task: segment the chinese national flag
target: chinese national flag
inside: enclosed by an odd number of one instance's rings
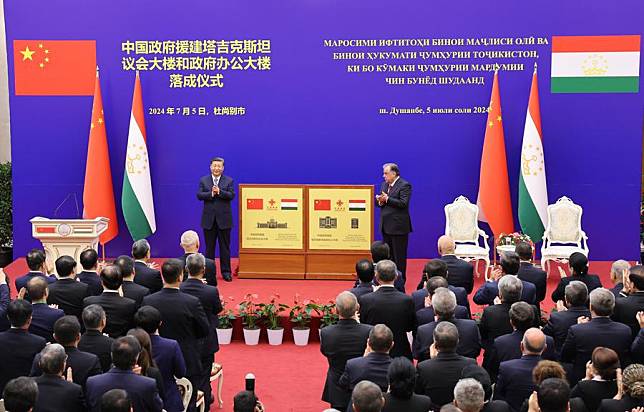
[[[314,210],[331,210],[331,201],[328,199],[323,200],[321,199],[316,199],[314,202]]]
[[[15,95],[92,95],[94,90],[96,63],[96,44],[94,40],[13,40]]]
[[[108,146],[105,125],[99,78],[95,67],[95,87],[89,137],[86,168],[83,193],[83,218],[92,219],[98,217],[105,217],[110,219],[107,230],[100,235],[99,242],[104,245],[118,235],[118,225],[116,213]]]
[[[249,199],[251,198],[247,199],[247,210],[262,210],[263,208],[263,199]]]

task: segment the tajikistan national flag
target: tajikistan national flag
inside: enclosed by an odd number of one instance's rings
[[[124,176],[122,198],[122,209],[129,232],[134,240],[144,239],[156,231],[156,224],[150,174],[150,168],[146,140],[146,136],[140,79],[137,71],[135,83],[129,129]]]
[[[521,154],[521,168],[519,184],[518,216],[522,232],[528,235],[535,244],[542,239],[547,223],[547,208],[548,202],[544,156],[537,81],[537,74],[535,66],[532,82],[526,117]]]
[[[639,89],[640,35],[621,35],[619,36],[552,36],[551,93],[637,93]]]

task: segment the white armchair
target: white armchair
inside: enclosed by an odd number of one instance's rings
[[[555,204],[547,206],[548,223],[543,236],[543,241],[541,251],[541,264],[547,274],[549,270],[549,262],[554,261],[562,263],[566,263],[571,254],[575,252],[579,252],[587,256],[589,252],[587,241],[588,238],[581,227],[581,220],[583,209],[569,198],[564,196],[557,200]]]
[[[465,196],[459,196],[454,202],[445,206],[446,223],[445,234],[451,237],[456,242],[456,248],[455,253],[457,257],[467,261],[474,261],[475,272],[478,277],[478,260],[483,260],[485,263],[485,276],[487,279],[490,262],[490,248],[488,242],[489,237],[483,230],[478,227],[478,219],[479,209],[477,205],[473,204]],[[483,246],[481,246],[479,238],[483,237]]]

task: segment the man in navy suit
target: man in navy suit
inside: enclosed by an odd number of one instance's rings
[[[448,267],[446,262],[440,259],[433,259],[425,264],[421,278],[417,288],[412,294],[416,311],[418,311],[425,307],[424,301],[428,294],[426,287],[426,281],[433,277],[439,276],[445,279],[448,284],[448,289],[454,292],[458,305],[463,306],[467,309],[469,318],[470,309],[468,297],[468,293],[464,287],[449,285],[448,276]]]
[[[48,289],[48,283],[43,277],[33,277],[27,284],[26,288],[32,299],[32,320],[29,328],[29,332],[44,338],[49,342],[53,342],[53,336],[54,324],[57,320],[65,315],[64,311],[60,309],[50,307],[47,303]]]
[[[81,351],[94,354],[98,357],[103,372],[107,372],[111,366],[111,347],[113,339],[102,333],[106,325],[106,313],[100,305],[96,304],[92,304],[84,308],[82,315],[83,322],[86,331],[81,337],[78,348]]]
[[[500,364],[499,372],[494,392],[494,399],[505,400],[514,411],[519,411],[524,400],[529,398],[535,388],[532,376],[532,371],[537,364],[542,359],[541,355],[545,349],[546,343],[546,337],[538,328],[529,328],[524,335],[521,344],[522,358],[505,361]]]
[[[644,363],[644,311],[640,311],[637,315],[637,320],[640,327],[640,331],[634,340],[631,347],[631,353],[632,359],[634,363]]]
[[[433,322],[436,314],[432,304],[435,291],[440,288],[445,288],[451,291],[448,287],[449,286],[445,278],[438,276],[434,276],[427,281],[426,284],[427,297],[422,301],[425,306],[416,311],[417,322],[418,326]],[[458,319],[469,319],[469,313],[466,307],[459,305],[457,305],[454,311],[454,317]],[[413,294],[411,298],[414,298]],[[413,293],[419,292],[417,291]]]
[[[499,294],[498,287],[498,282],[503,276],[514,275],[515,277],[520,265],[519,256],[513,252],[507,252],[502,254],[500,261],[501,269],[497,269],[493,271],[493,280],[487,281],[478,289],[473,298],[474,302],[480,305],[492,305]],[[521,280],[523,285],[522,290],[521,300],[534,305],[536,301],[536,288],[532,283]]]
[[[4,408],[8,411],[32,411],[36,403],[38,394],[38,387],[35,381],[27,376],[23,376],[10,380],[6,385],[4,390],[0,396],[2,396],[4,401]]]
[[[124,297],[129,298],[135,301],[138,309],[140,306],[144,297],[150,294],[150,290],[146,287],[134,282],[135,274],[135,262],[131,257],[124,255],[120,255],[113,263],[120,268],[123,279],[122,288]]]
[[[116,340],[112,347],[112,356],[114,367],[106,373],[91,377],[87,380],[86,394],[90,411],[95,412],[100,411],[101,396],[112,389],[123,389],[127,391],[129,398],[132,402],[134,412],[161,412],[163,408],[163,403],[159,395],[156,383],[154,379],[142,376],[133,371],[141,350],[139,342],[133,336],[124,336]]]
[[[96,296],[101,294],[103,290],[98,272],[98,253],[93,249],[85,249],[80,255],[80,263],[83,269],[77,276],[80,282],[87,284],[89,289],[89,295]]]
[[[219,242],[221,272],[224,281],[232,281],[230,259],[230,234],[232,226],[232,219],[231,202],[235,196],[235,191],[233,179],[223,174],[224,168],[224,159],[220,157],[214,157],[210,164],[211,174],[201,177],[197,197],[204,204],[201,221],[201,227],[203,228],[206,246],[205,256],[214,260],[216,243]]]
[[[356,263],[355,268],[359,283],[348,291],[355,295],[355,297],[359,299],[362,295],[373,292],[374,288],[373,279],[374,281],[374,266],[372,262],[366,259],[362,259]]]
[[[535,304],[539,305],[545,299],[547,283],[547,275],[545,271],[532,264],[532,246],[527,242],[521,242],[515,246],[515,253],[519,256],[520,262],[520,266],[516,275],[522,280],[531,283],[536,286],[536,300]]]
[[[577,325],[571,326],[566,339],[561,350],[561,362],[573,362],[573,374],[568,378],[573,385],[585,376],[586,363],[591,360],[592,352],[596,347],[601,346],[612,349],[619,355],[620,363],[623,368],[629,365],[631,361],[630,354],[630,349],[632,341],[631,330],[628,326],[610,319],[615,305],[615,299],[612,292],[604,288],[597,288],[590,293],[590,305],[591,319],[585,318],[580,318]]]
[[[448,267],[448,276],[447,278],[450,285],[464,288],[469,295],[472,292],[474,283],[474,269],[473,265],[459,258],[455,254],[456,244],[450,236],[444,235],[438,239],[438,252],[441,256],[440,259],[446,263]]]
[[[14,378],[21,376],[28,376],[34,356],[38,353],[45,347],[46,343],[45,339],[39,336],[28,333],[32,314],[32,304],[20,298],[9,303],[7,310],[7,316],[11,324],[11,329],[0,333],[0,392],[1,394],[7,382]]]
[[[412,225],[409,210],[412,188],[411,184],[400,177],[400,171],[398,166],[393,163],[386,163],[383,167],[383,175],[384,181],[381,185],[380,192],[376,197],[378,207],[381,208],[380,219],[380,230],[383,236],[383,240],[389,245],[391,252],[391,258],[395,263],[402,276],[402,280],[403,292],[406,278],[406,267],[408,239],[409,233],[412,232]]]
[[[633,339],[639,334],[640,328],[636,318],[636,314],[644,309],[644,266],[640,265],[636,265],[631,268],[628,275],[624,277],[624,289],[627,293],[627,297],[621,297],[616,299],[615,308],[612,319],[625,324],[631,327]]]
[[[413,342],[413,352],[414,356],[419,362],[429,358],[429,349],[433,342],[433,334],[434,330],[439,323],[445,321],[452,323],[457,327],[459,338],[458,345],[456,349],[456,353],[463,356],[476,359],[480,353],[481,347],[481,341],[479,331],[475,321],[468,319],[456,319],[454,315],[457,306],[454,293],[443,287],[436,290],[432,297],[432,305],[436,314],[437,320],[419,327]]]
[[[77,264],[75,260],[70,256],[60,256],[55,263],[58,279],[59,280],[49,286],[49,292],[47,300],[48,304],[54,304],[64,311],[66,315],[71,315],[80,320],[83,307],[83,300],[90,295],[88,286],[84,283],[77,281],[75,271]]]
[[[15,281],[16,292],[20,292],[21,289],[26,286],[27,282],[33,277],[38,276],[45,278],[49,284],[56,282],[56,277],[47,275],[46,262],[46,257],[44,251],[39,249],[32,249],[26,256],[26,260],[30,271],[26,275],[16,278]],[[25,295],[26,300],[30,301],[30,296]]]
[[[180,241],[180,245],[184,251],[184,254],[177,258],[182,261],[185,268],[186,258],[193,253],[199,253],[200,243],[198,233],[192,230],[188,230],[183,233]],[[206,258],[205,269],[205,273],[204,277],[207,283],[212,286],[217,286],[216,272],[217,274],[216,264],[213,259]],[[188,273],[184,268],[183,280],[185,281],[188,277]]]
[[[10,325],[6,316],[8,306],[11,300],[9,286],[7,282],[7,278],[2,268],[0,268],[0,332],[4,331],[9,329]]]
[[[201,354],[202,372],[200,376],[201,382],[199,388],[204,392],[206,409],[209,409],[209,405],[213,402],[210,383],[210,375],[214,362],[215,354],[219,349],[218,340],[216,330],[219,324],[218,315],[223,309],[217,287],[204,283],[205,265],[205,257],[200,253],[195,253],[187,256],[185,269],[189,272],[189,278],[181,284],[180,290],[185,293],[197,297],[200,301],[210,324],[208,336],[200,340]]]
[[[149,289],[150,293],[157,293],[163,286],[160,271],[156,269],[154,263],[149,263],[151,255],[151,250],[149,242],[145,239],[141,239],[134,242],[132,248],[132,256],[135,260],[135,277],[134,282]]]
[[[175,378],[181,378],[186,376],[186,368],[184,358],[179,345],[176,340],[166,338],[159,336],[158,331],[161,321],[161,314],[157,309],[152,306],[144,306],[139,309],[135,315],[135,324],[147,332],[150,336],[152,351],[152,356],[163,378],[165,394],[164,405],[164,409],[169,412],[183,412],[184,410],[181,394],[179,392]]]
[[[35,378],[38,388],[38,395],[35,407],[36,411],[53,411],[86,412],[86,407],[82,387],[75,383],[69,382],[64,375],[66,367],[66,363],[67,355],[63,347],[59,344],[54,343],[45,347],[39,355],[39,365],[43,374]]]
[[[559,300],[557,303],[557,311],[551,312],[550,317],[546,325],[544,326],[543,331],[546,335],[553,337],[557,353],[560,353],[567,336],[569,328],[573,325],[576,325],[579,317],[585,317],[590,318],[591,315],[587,305],[588,297],[588,288],[583,282],[577,281],[571,281],[565,288],[565,304]]]

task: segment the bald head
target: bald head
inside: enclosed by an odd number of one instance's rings
[[[525,355],[538,355],[542,354],[546,347],[546,338],[544,333],[540,329],[536,328],[531,328],[525,331],[521,344],[522,348],[522,353]]]
[[[444,235],[438,239],[438,251],[441,256],[443,255],[450,254],[454,254],[456,246],[454,241],[450,236]]]
[[[338,314],[341,319],[349,319],[354,317],[358,309],[358,303],[356,298],[354,294],[348,291],[344,291],[337,296],[335,301],[336,307]]]

